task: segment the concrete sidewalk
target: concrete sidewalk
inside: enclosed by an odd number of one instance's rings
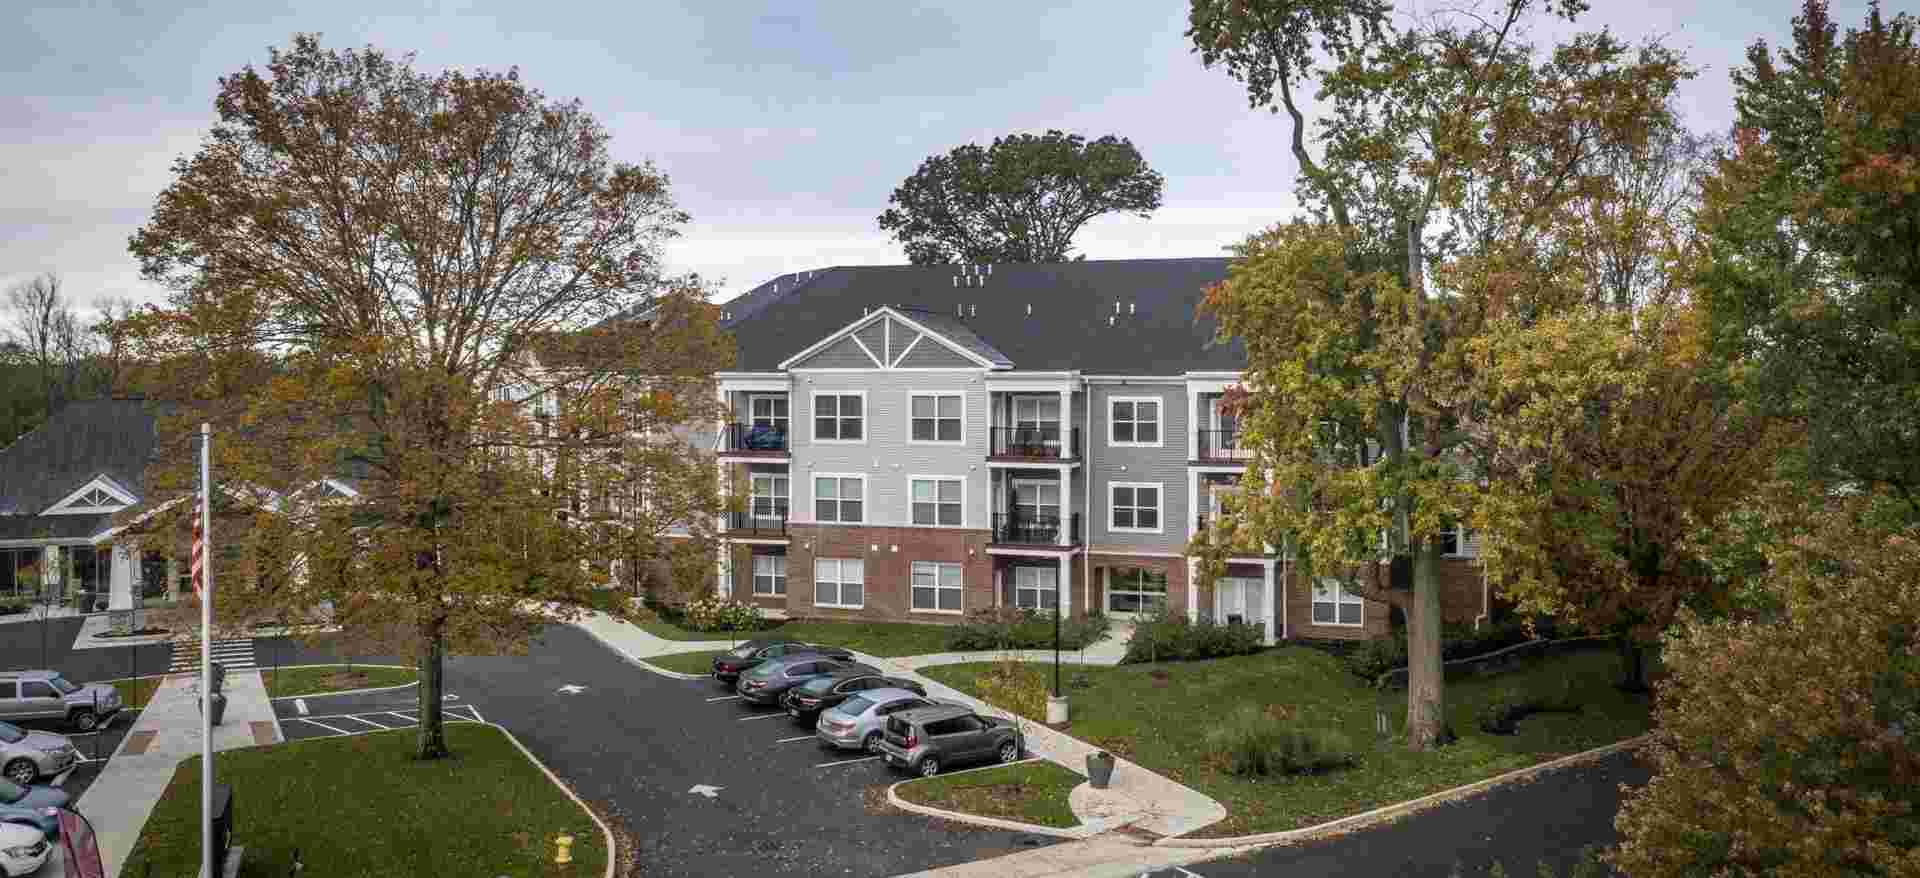
[[[98,778],[88,788],[78,804],[94,826],[109,878],[119,875],[159,797],[171,781],[179,763],[201,752],[198,678],[187,675],[170,676],[156,692]],[[248,670],[228,673],[224,690],[228,700],[222,723],[212,729],[212,749],[221,751],[284,741],[259,672]]]
[[[1083,840],[1066,842],[1042,848],[910,874],[899,878],[1039,878],[1055,876],[1074,876],[1078,878],[1132,878],[1157,870],[1236,854],[1231,850],[1199,850],[1156,847],[1142,840],[1110,833]]]

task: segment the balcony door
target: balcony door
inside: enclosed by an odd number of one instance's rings
[[[752,473],[751,478],[749,500],[749,510],[752,520],[750,526],[756,529],[764,528],[779,529],[781,521],[787,518],[789,505],[789,479],[787,475],[771,473]]]
[[[1212,438],[1210,445],[1216,458],[1243,459],[1249,456],[1240,448],[1239,441],[1238,418],[1225,407],[1225,396],[1213,396],[1208,401],[1207,427]]]
[[[1033,456],[1057,455],[1062,433],[1060,401],[1057,396],[1015,396],[1013,400],[1013,445],[1023,453]]]
[[[1011,510],[1014,529],[1034,541],[1051,541],[1057,539],[1057,529],[1062,521],[1061,484],[1056,480],[1013,479]]]
[[[1264,625],[1264,583],[1261,578],[1249,577],[1223,577],[1215,581],[1214,617],[1218,622],[1258,625]]]
[[[784,448],[790,422],[788,397],[784,394],[755,394],[748,397],[749,421],[749,446],[766,445],[777,448]]]

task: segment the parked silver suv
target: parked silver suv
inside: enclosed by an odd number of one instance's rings
[[[1019,728],[1007,719],[980,715],[960,705],[936,705],[896,713],[886,719],[878,749],[890,767],[902,768],[926,776],[936,775],[946,766],[967,762],[995,761],[1009,763],[1017,761],[1025,750]]]
[[[0,671],[0,720],[13,721],[28,719],[65,719],[78,731],[91,732],[110,719],[123,708],[118,692],[111,685],[94,683],[82,686],[67,681],[58,672],[47,670]]]

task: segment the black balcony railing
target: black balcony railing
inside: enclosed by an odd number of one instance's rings
[[[1057,424],[1039,427],[996,427],[990,429],[990,456],[997,458],[1036,459],[1044,460],[1061,459],[1077,459],[1080,455],[1080,431],[1077,427],[1064,432],[1065,448],[1062,454],[1063,431]]]
[[[726,425],[722,439],[721,451],[728,454],[778,456],[787,454],[789,449],[788,430],[784,427],[767,424],[743,424],[735,423]]]
[[[726,516],[727,532],[752,536],[787,537],[788,513],[786,509],[756,510],[728,512]]]
[[[1251,455],[1250,451],[1240,445],[1240,432],[1236,429],[1211,429],[1197,431],[1197,458],[1204,461],[1219,461],[1240,462],[1250,459]]]
[[[1065,527],[1065,544],[1076,545],[1080,542],[1081,515],[1077,513],[1064,517],[1056,515],[1036,515],[1028,513],[996,513],[993,517],[992,541],[997,544],[1051,546],[1061,544],[1062,527]]]

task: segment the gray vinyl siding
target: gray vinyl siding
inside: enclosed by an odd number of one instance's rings
[[[1090,418],[1082,433],[1083,453],[1091,456],[1090,472],[1094,481],[1090,523],[1091,545],[1180,554],[1185,551],[1189,507],[1187,492],[1187,435],[1190,428],[1185,387],[1181,384],[1121,384],[1089,384]],[[1109,531],[1110,485],[1115,482],[1159,483],[1161,488],[1161,531],[1158,535]],[[1155,397],[1161,401],[1161,445],[1157,447],[1117,447],[1110,444],[1108,425],[1110,402],[1113,397]]]
[[[887,324],[890,341],[887,356],[889,362],[896,360],[907,347],[920,333],[888,317],[884,322]]]
[[[958,477],[965,483],[962,528],[985,529],[989,526],[987,447],[987,396],[980,370],[945,372],[824,373],[805,376],[796,382],[793,403],[793,521],[814,522],[813,477],[818,473],[852,474],[866,477],[865,525],[912,526],[909,478],[916,476]],[[954,392],[964,396],[964,443],[951,445],[909,442],[911,392]],[[865,390],[865,441],[856,445],[814,442],[814,394]]]
[[[898,364],[899,368],[972,368],[976,365],[965,357],[931,338],[925,338],[912,348]]]
[[[874,321],[853,334],[860,339],[874,355],[881,357],[887,362],[892,362],[893,356],[887,350],[885,319]]]
[[[817,368],[855,368],[878,369],[874,360],[865,353],[851,337],[840,340],[792,367],[798,369]]]

